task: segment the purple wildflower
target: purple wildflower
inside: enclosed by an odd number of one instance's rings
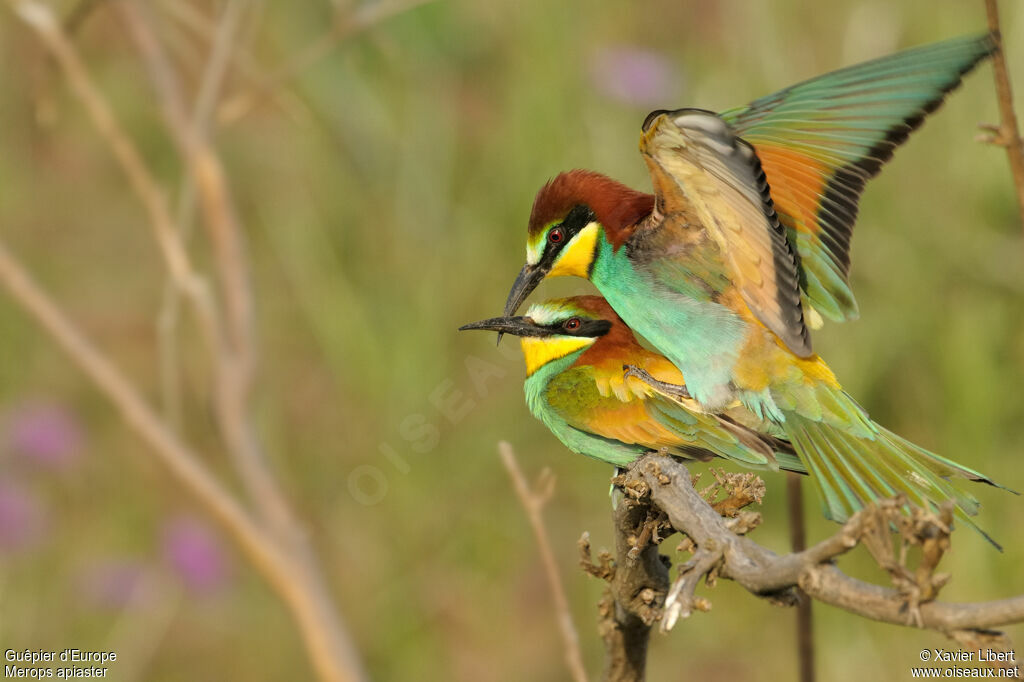
[[[9,446],[14,453],[29,459],[42,466],[51,469],[64,469],[76,458],[80,451],[82,440],[82,429],[72,413],[64,407],[56,404],[37,403],[24,405],[15,409],[7,416],[8,438]]]
[[[602,48],[596,51],[591,61],[591,78],[596,88],[610,98],[632,105],[643,106],[663,105],[673,102],[680,89],[682,78],[667,59],[658,53],[644,48],[621,46]]]
[[[9,553],[28,548],[39,540],[45,528],[45,514],[40,500],[28,489],[9,480],[0,480],[0,553]]]
[[[165,558],[188,588],[200,593],[210,593],[223,586],[228,579],[228,560],[220,539],[206,524],[194,517],[182,516],[170,520],[165,526],[163,534],[163,549]]]

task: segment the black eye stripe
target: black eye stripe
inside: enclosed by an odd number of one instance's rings
[[[610,321],[599,319],[592,319],[584,317],[575,317],[579,322],[579,326],[573,329],[567,329],[565,325],[570,320],[563,320],[541,326],[550,335],[572,336],[588,338],[594,338],[602,336],[606,334],[610,331],[612,325]]]
[[[577,231],[583,227],[594,219],[593,211],[585,205],[579,204],[572,208],[564,220],[564,224],[572,226]]]
[[[562,222],[552,227],[548,233],[548,242],[559,247],[569,242],[572,238],[595,218],[593,211],[587,206],[580,204],[572,208]],[[552,235],[556,230],[560,230],[561,238],[557,240],[552,239]]]

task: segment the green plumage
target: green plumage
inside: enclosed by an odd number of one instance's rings
[[[590,425],[604,414],[612,414],[623,405],[614,395],[602,396],[596,386],[594,367],[571,367],[583,351],[579,351],[547,364],[525,380],[524,387],[527,404],[532,414],[546,425],[566,447],[575,452],[618,466],[625,466],[647,452],[659,450],[682,458],[706,461],[715,456],[749,467],[762,469],[777,468],[806,474],[806,468],[795,455],[784,451],[774,451],[775,462],[740,442],[733,433],[721,426],[716,418],[692,413],[670,398],[655,396],[645,401],[646,415],[655,423],[677,437],[679,443],[669,446],[659,446],[649,440],[631,443],[594,433]]]
[[[928,509],[952,498],[961,519],[977,511],[977,500],[951,486],[952,477],[992,483],[979,473],[917,447],[875,423],[843,390],[825,363],[812,350],[808,331],[825,317],[840,320],[856,316],[856,304],[847,280],[852,230],[864,186],[907,137],[977,63],[993,52],[993,40],[987,35],[961,38],[907,51],[817,77],[722,114],[690,108],[653,112],[645,122],[639,148],[651,174],[655,195],[645,195],[599,174],[578,170],[559,175],[539,191],[530,219],[530,258],[514,284],[505,308],[508,315],[546,275],[587,275],[622,319],[682,372],[688,393],[705,413],[721,414],[739,404],[748,416],[787,438],[817,482],[827,516],[840,521],[875,499],[903,492],[911,503]],[[589,264],[579,249],[562,248],[579,242],[576,235],[588,235]],[[530,404],[539,417],[540,401]]]
[[[838,321],[857,317],[857,306],[847,279],[850,262],[850,241],[860,196],[866,184],[906,139],[980,61],[993,53],[994,42],[989,34],[961,37],[900,52],[816,77],[753,101],[748,105],[719,113],[736,134],[752,144],[762,157],[769,184],[792,190],[792,196],[775,196],[775,206],[802,263],[804,299],[827,318]],[[781,150],[802,157],[802,165],[791,174],[769,160],[771,150]],[[805,211],[813,220],[802,220]]]
[[[872,501],[903,494],[912,505],[927,509],[935,509],[948,499],[954,500],[956,517],[977,530],[996,547],[1001,549],[993,539],[978,528],[968,517],[977,514],[979,503],[973,496],[955,487],[950,480],[957,478],[978,481],[1001,488],[981,473],[921,448],[872,421],[864,410],[842,390],[820,385],[816,387],[817,400],[813,410],[785,410],[784,431],[811,474],[822,503],[825,516],[840,523]]]
[[[623,365],[632,365],[676,378],[679,373],[662,356],[642,347],[622,321],[601,297],[583,296],[546,302],[532,307],[525,318],[496,318],[464,327],[474,329],[485,329],[520,335],[524,339],[523,346],[530,372],[524,384],[527,405],[533,415],[545,424],[570,450],[618,466],[625,466],[647,452],[658,451],[681,458],[705,461],[718,457],[750,467],[807,472],[784,440],[754,430],[761,424],[748,425],[754,419],[740,410],[725,416],[695,411],[674,398],[646,389],[640,381],[623,378]],[[562,327],[571,321],[577,326],[570,331]]]

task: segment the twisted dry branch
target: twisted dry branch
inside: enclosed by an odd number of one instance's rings
[[[938,631],[966,645],[1007,647],[1009,642],[991,629],[1024,621],[1024,595],[994,601],[970,603],[945,603],[934,599],[948,577],[934,571],[949,544],[950,510],[946,507],[937,514],[917,512],[912,516],[904,515],[900,500],[885,501],[855,515],[834,535],[802,551],[781,556],[744,536],[759,520],[740,508],[756,497],[756,487],[719,483],[719,490],[704,490],[705,495],[724,492],[725,498],[709,502],[696,488],[684,464],[655,453],[642,457],[614,481],[627,493],[615,512],[617,559],[601,568],[590,566],[588,572],[610,580],[611,607],[603,601],[600,607],[602,618],[615,624],[621,632],[617,640],[604,636],[609,662],[604,679],[619,682],[642,680],[649,627],[660,618],[664,629],[697,610],[708,610],[709,602],[695,593],[702,576],[710,585],[719,577],[731,579],[755,595],[783,605],[795,605],[802,595],[872,620]],[[671,528],[685,534],[684,548],[692,550],[694,558],[680,566],[678,579],[670,589],[663,558],[657,554],[658,533],[651,534],[648,546],[638,547],[637,541],[644,536],[644,525],[664,514]],[[844,574],[832,561],[862,543],[892,578],[895,589],[868,583]],[[920,546],[921,558],[914,570],[907,567],[908,547]],[[894,548],[891,527],[897,528],[897,542]],[[643,560],[629,558],[638,551]]]

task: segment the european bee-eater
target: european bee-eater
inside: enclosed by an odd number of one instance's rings
[[[589,278],[620,317],[682,371],[688,393],[705,412],[719,413],[737,405],[776,425],[812,473],[829,517],[840,522],[872,500],[903,492],[913,504],[927,508],[953,498],[960,516],[976,513],[977,501],[950,485],[951,476],[992,483],[979,473],[917,447],[876,424],[842,388],[827,365],[812,352],[806,320],[820,322],[819,313],[836,320],[855,316],[856,308],[847,281],[850,236],[863,186],[894,150],[975,64],[990,54],[993,43],[988,36],[957,39],[897,54],[815,78],[721,115],[694,109],[654,112],[644,123],[640,149],[653,179],[653,196],[592,172],[572,171],[558,176],[539,191],[528,224],[527,260],[510,293],[504,315],[511,315],[545,277],[573,275]]]
[[[530,412],[550,429],[570,450],[619,466],[625,466],[647,452],[658,451],[685,458],[706,461],[716,456],[749,466],[807,472],[788,443],[743,425],[753,418],[740,407],[720,415],[707,414],[692,402],[660,394],[645,382],[623,375],[624,364],[634,367],[659,381],[677,385],[684,382],[679,370],[663,356],[640,345],[629,328],[600,296],[583,296],[549,301],[532,306],[525,316],[494,318],[462,326],[461,330],[489,330],[519,336],[526,365],[525,393]]]

